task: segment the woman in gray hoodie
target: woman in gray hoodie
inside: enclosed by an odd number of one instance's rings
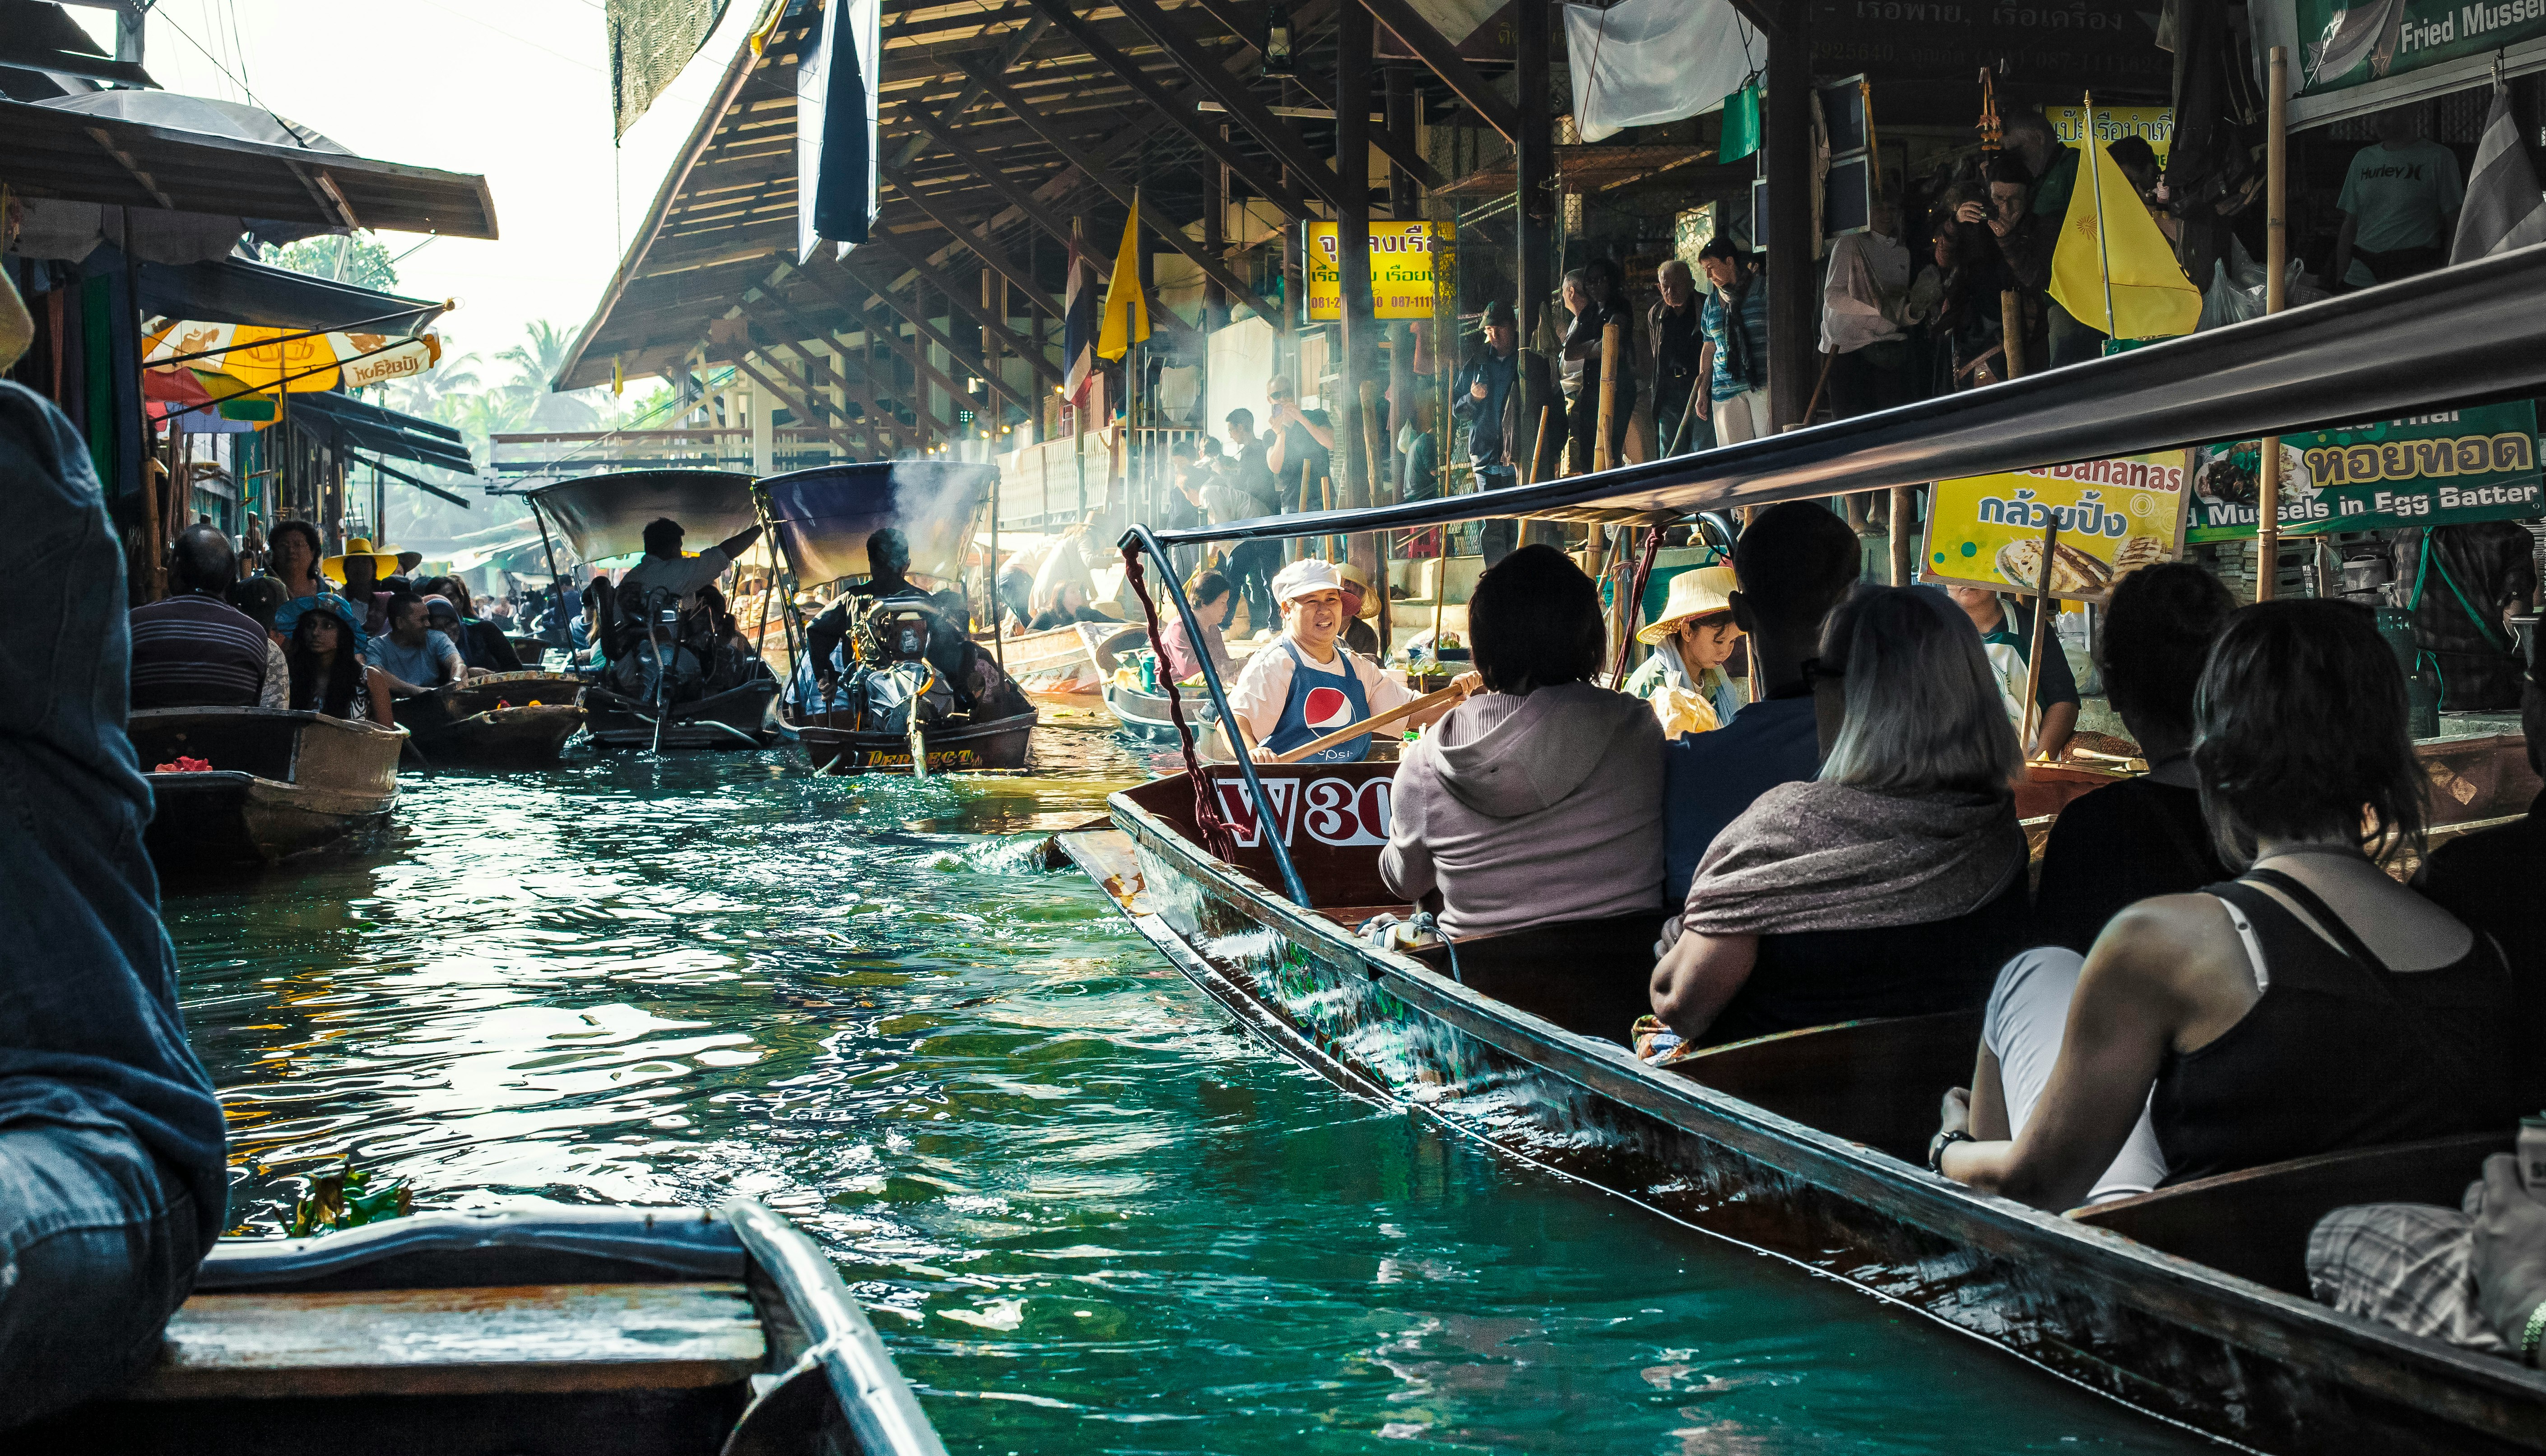
[[[1557,549],[1537,545],[1515,552],[1483,574],[1470,600],[1470,641],[1485,691],[1469,699],[1406,750],[1395,781],[1391,840],[1381,856],[1381,874],[1396,894],[1433,909],[1451,948],[1425,956],[1472,986],[1583,1032],[1624,1041],[1647,1002],[1656,908],[1662,907],[1661,731],[1651,711],[1634,698],[1598,687],[1604,633],[1597,585]]]

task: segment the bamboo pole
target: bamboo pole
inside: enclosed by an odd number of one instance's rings
[[[2026,680],[2021,706],[2020,754],[2029,762],[2038,728],[2037,708],[2050,618],[2057,612],[2057,604],[2050,592],[2059,528],[2056,515],[2045,525],[2041,542],[2041,560],[2035,585],[2034,615],[2029,638]]]
[[[2011,380],[2024,374],[2021,345],[2023,312],[2021,297],[2017,292],[2009,290],[2001,292],[2002,348],[2006,377]]]
[[[1612,455],[1610,444],[1616,405],[1617,372],[1619,357],[1623,352],[1624,321],[1613,318],[1603,325],[1600,346],[1601,375],[1596,412],[1595,435],[1588,469],[1594,471],[1606,471],[1617,464]]]
[[[2287,261],[2287,137],[2288,48],[2276,45],[2270,50],[2267,128],[2266,314],[2283,309]],[[2261,439],[2258,457],[2255,601],[2268,601],[2276,595],[2279,529],[2277,517],[2280,465],[2280,437],[2268,432]]]
[[[1916,496],[1915,487],[1897,485],[1890,489],[1889,529],[1890,584],[1897,586],[1911,585],[1915,579],[1915,557],[1917,544],[1913,536]]]

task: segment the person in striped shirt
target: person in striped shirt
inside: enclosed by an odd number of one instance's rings
[[[274,642],[257,623],[225,600],[236,579],[237,556],[227,537],[212,526],[198,524],[181,532],[171,552],[172,596],[131,610],[130,706],[135,710],[188,707],[285,707],[288,701],[289,673]]]

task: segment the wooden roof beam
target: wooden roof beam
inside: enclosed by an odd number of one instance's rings
[[[1404,0],[1358,0],[1376,19],[1399,37],[1459,99],[1510,142],[1516,138],[1519,128],[1518,111],[1499,96],[1446,39]]]
[[[954,425],[936,415],[926,399],[926,384],[933,383],[947,391],[950,399],[971,399],[970,391],[939,370],[926,358],[926,351],[901,337],[896,327],[879,327],[834,280],[824,276],[824,270],[797,269],[791,276],[804,278],[859,324],[869,339],[881,343],[914,368],[918,397],[911,401],[915,413],[934,426],[939,433],[953,434]],[[855,280],[863,287],[864,279]]]
[[[1274,115],[1215,59],[1188,31],[1171,19],[1151,0],[1114,0],[1121,12],[1141,27],[1208,94],[1228,108],[1229,114],[1256,135],[1286,167],[1331,205],[1340,201],[1340,183],[1331,165],[1312,152],[1300,134]]]
[[[1411,175],[1426,190],[1443,187],[1447,181],[1429,163],[1412,144],[1381,128],[1369,131],[1369,141]],[[1241,52],[1252,57],[1257,49],[1246,38],[1256,33],[1259,25],[1236,9],[1231,0],[1195,0],[1199,7],[1215,18],[1239,40]],[[1327,110],[1333,111],[1335,96],[1304,67],[1296,72],[1292,79]],[[1295,38],[1315,22],[1306,6],[1292,16]]]
[[[973,170],[973,174],[993,187],[1021,216],[1044,228],[1049,235],[1066,246],[1072,238],[1068,223],[1050,211],[1040,200],[1007,177],[997,164],[971,150],[937,120],[913,109],[905,113],[941,146]],[[1110,275],[1108,259],[1092,258],[1100,281]]]
[[[886,179],[935,224],[953,234],[965,246],[1026,296],[1030,303],[1056,319],[1064,315],[1061,302],[1045,294],[1028,269],[1014,262],[987,234],[960,221],[950,210],[943,210],[918,190],[899,170],[887,165],[880,169]]]
[[[837,261],[834,266],[910,322],[917,334],[948,353],[950,361],[982,380],[989,390],[1002,395],[1032,416],[1038,406],[1030,391],[1022,391],[1009,385],[976,354],[951,335],[937,328],[923,307],[891,291],[888,281],[862,268],[854,253],[850,259]],[[969,399],[972,391],[949,381],[946,385],[951,395]]]
[[[1043,349],[1032,340],[1017,334],[990,309],[978,304],[961,285],[928,264],[919,251],[888,232],[876,238],[890,251],[899,256],[920,279],[939,291],[952,307],[968,315],[996,338],[1003,348],[1023,359],[1040,379],[1056,386],[1063,382],[1061,373],[1045,358]]]

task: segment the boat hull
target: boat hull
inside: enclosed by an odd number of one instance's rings
[[[1098,695],[1107,670],[1099,666],[1095,649],[1100,642],[1123,629],[1120,623],[1080,623],[1011,638],[995,644],[982,642],[983,649],[997,654],[1008,677],[1030,695],[1091,704]]]
[[[1305,910],[1270,892],[1269,850],[1240,847],[1238,869],[1212,858],[1189,839],[1191,791],[1182,775],[1114,796],[1115,836],[1062,836],[1063,847],[1110,890],[1145,937],[1244,1025],[1356,1095],[1415,1108],[1509,1153],[1628,1197],[1678,1222],[1784,1257],[1918,1311],[2134,1407],[2247,1444],[2282,1452],[2546,1450],[2546,1376],[2349,1317],[2105,1232],[1948,1183],[1914,1163],[1941,1091],[1968,1078],[1976,1017],[1934,1041],[1917,1067],[1854,1128],[1789,1115],[1829,1105],[1844,1060],[1792,1102],[1750,1101],[1474,991],[1412,960],[1360,945],[1343,926],[1393,899],[1375,881],[1371,788],[1386,768],[1354,765],[1266,779],[1280,824],[1321,908]]]
[[[775,680],[763,680],[689,703],[676,705],[662,728],[660,746],[667,749],[754,749],[769,746],[777,737],[769,723],[769,709],[779,690]],[[595,743],[612,748],[648,748],[656,744],[655,724],[644,704],[600,688],[588,688],[584,696],[585,726]]]
[[[1030,708],[1022,714],[924,735],[929,773],[1018,770],[1025,767],[1039,714]],[[822,714],[801,723],[789,719],[787,726],[803,743],[817,773],[840,774],[910,772],[913,762],[908,736],[901,734],[866,732],[829,726],[832,720],[849,715]]]
[[[385,826],[395,807],[397,761],[408,735],[303,712],[252,709],[165,709],[132,713],[127,728],[153,793],[153,815],[144,832],[144,845],[162,871],[263,866],[350,842],[360,844]],[[183,756],[212,763],[210,772],[157,772],[153,768]]]
[[[433,766],[541,767],[556,763],[565,742],[583,725],[584,713],[579,701],[585,685],[579,678],[543,672],[506,673],[450,685],[422,697],[399,700],[394,706],[398,723],[412,733],[418,753]]]

